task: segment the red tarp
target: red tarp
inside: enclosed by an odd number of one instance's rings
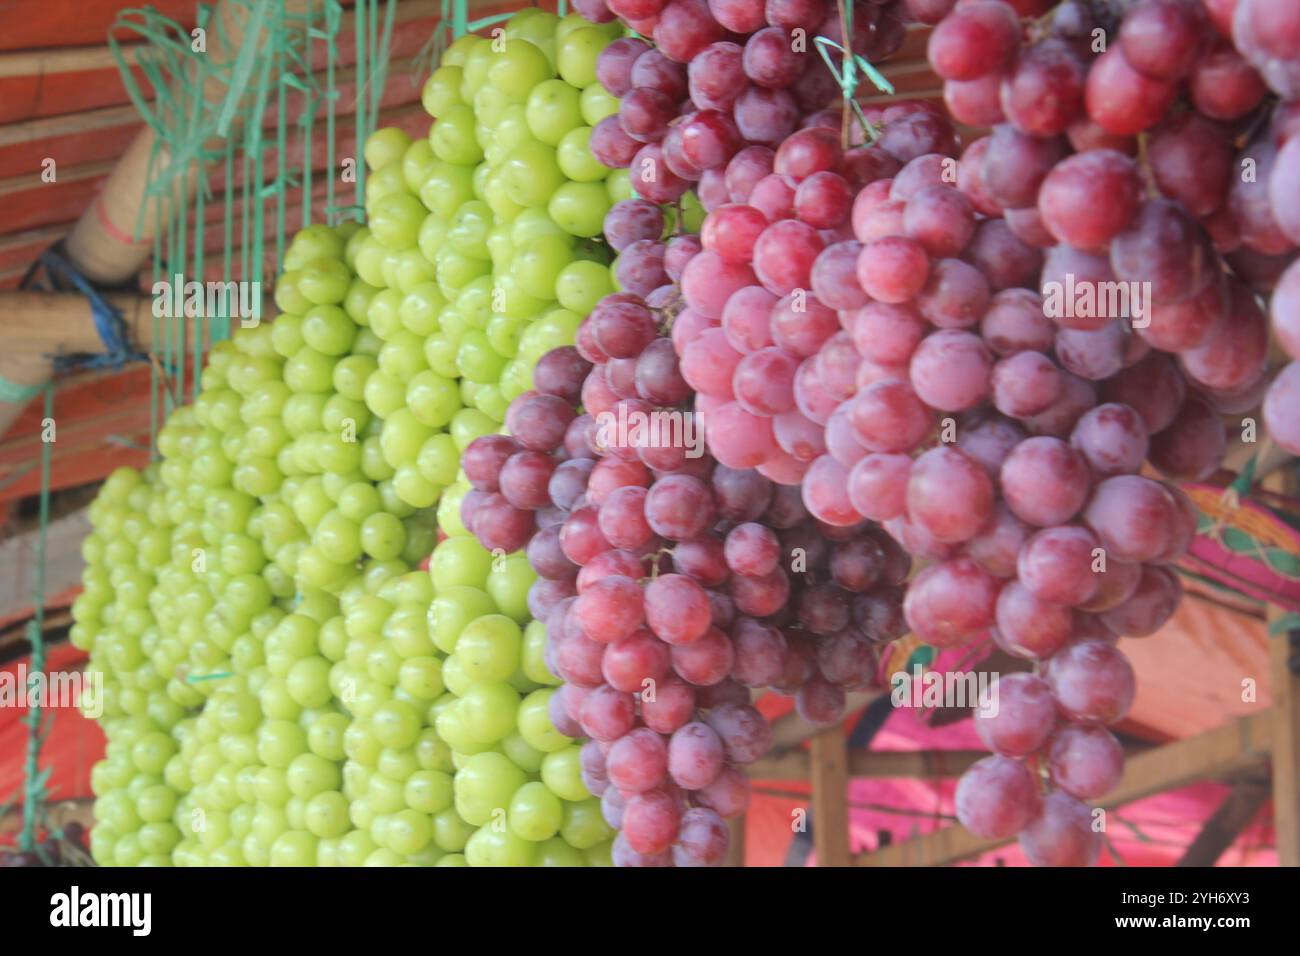
[[[47,790],[51,801],[91,797],[90,772],[94,764],[104,756],[105,738],[97,723],[84,717],[73,706],[49,709],[51,725],[40,754],[39,767],[51,769]],[[23,720],[28,712],[25,706],[0,706],[0,803],[5,803],[21,791],[28,729]],[[65,671],[81,671],[89,656],[66,642],[50,648],[45,674]],[[7,682],[17,680],[19,667],[30,668],[30,658],[25,657],[0,666],[0,674],[13,675],[2,678]]]

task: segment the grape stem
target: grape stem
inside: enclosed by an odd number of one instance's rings
[[[895,91],[893,85],[868,60],[852,51],[852,20],[851,9],[841,0],[837,0],[845,46],[827,37],[821,36],[814,37],[813,42],[819,54],[840,85],[843,101],[844,116],[841,129],[842,148],[848,149],[851,141],[848,114],[850,108],[872,144],[877,140],[878,134],[873,124],[869,122],[855,98],[858,81],[858,70],[865,74],[880,91],[892,95]],[[830,53],[831,48],[841,53],[841,67],[837,69]]]
[[[1149,132],[1144,131],[1137,134],[1138,162],[1140,173],[1144,182],[1147,198],[1159,198],[1160,194],[1156,184],[1149,160]]]

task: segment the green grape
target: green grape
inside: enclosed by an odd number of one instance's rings
[[[460,95],[463,72],[460,66],[447,64],[444,56],[444,64],[434,71],[425,83],[421,92],[421,100],[425,110],[434,118],[442,118],[453,106],[464,105]]]
[[[588,865],[586,859],[582,853],[575,849],[561,838],[556,837],[538,844],[534,865],[540,867],[579,867]]]
[[[467,733],[481,743],[495,743],[515,730],[515,713],[518,708],[519,695],[512,687],[502,682],[485,681],[472,684],[461,697],[459,708],[460,719]]]
[[[409,143],[402,156],[402,175],[408,189],[413,193],[418,193],[420,187],[427,178],[436,159],[426,137]]]
[[[548,212],[557,224],[575,236],[592,237],[601,233],[605,216],[611,205],[606,188],[598,183],[568,182],[558,188],[549,201]]]
[[[495,351],[488,340],[486,334],[476,329],[469,329],[463,337],[457,352],[457,366],[462,375],[473,382],[482,383],[493,382],[498,378],[507,358]]]
[[[473,110],[467,105],[453,105],[445,113],[430,129],[429,140],[436,156],[445,162],[463,166],[471,166],[483,159],[483,153],[474,133],[475,121]],[[470,79],[467,72],[465,79]],[[372,220],[371,229],[375,228]]]
[[[520,247],[511,263],[511,274],[524,292],[541,299],[557,297],[557,283],[563,271],[573,263],[572,239],[552,233],[532,238]]]
[[[309,261],[303,265],[296,277],[296,286],[299,294],[311,304],[322,305],[336,305],[344,300],[351,282],[351,274],[347,266],[337,258],[320,258]]]
[[[502,754],[488,751],[470,756],[454,776],[453,785],[455,810],[465,822],[479,827],[491,822],[494,813],[501,814],[505,812],[514,794],[526,781],[524,773]]]
[[[418,248],[407,248],[398,253],[395,274],[397,288],[404,296],[423,283],[432,282],[436,276],[436,270],[433,264],[422,255]]]
[[[551,838],[559,832],[565,816],[565,808],[561,801],[540,782],[525,783],[513,795],[507,814],[507,820],[510,831],[516,836],[527,841],[538,842]]]
[[[604,180],[610,170],[593,157],[588,147],[592,128],[584,125],[576,128],[565,134],[557,147],[556,156],[559,168],[567,179],[582,182],[595,182]]]
[[[562,307],[577,315],[589,314],[599,300],[614,291],[609,269],[590,261],[574,261],[564,267],[557,277],[555,284],[555,295]]]
[[[507,358],[512,358],[517,354],[519,341],[528,324],[528,320],[504,314],[495,316],[490,320],[486,330],[486,337],[491,348],[499,354]]]
[[[619,202],[635,198],[635,192],[632,185],[630,171],[626,169],[616,169],[611,171],[605,182],[608,199],[611,206]]]
[[[541,769],[541,779],[551,791],[564,800],[578,801],[587,799],[590,795],[582,781],[580,755],[580,747],[574,743],[564,748],[547,754]]]
[[[522,632],[514,621],[503,615],[495,614],[479,618],[469,623],[462,632],[456,644],[455,659],[470,678],[476,681],[500,681],[509,678],[519,666]]]
[[[419,228],[425,216],[425,210],[417,198],[404,192],[386,196],[374,203],[369,217],[372,234],[388,250],[400,250],[415,246]]]
[[[411,377],[406,389],[406,404],[412,415],[419,423],[432,428],[442,428],[449,424],[455,414],[462,407],[453,381],[427,369]]]
[[[580,111],[583,119],[586,124],[593,127],[605,118],[618,113],[619,101],[598,83],[593,83],[583,89],[580,95]]]
[[[534,86],[528,97],[526,107],[526,116],[530,131],[538,140],[551,146],[557,146],[566,133],[582,123],[579,101],[579,91],[560,79],[553,79]]]
[[[534,140],[530,140],[515,147],[510,151],[501,167],[502,183],[510,200],[522,207],[544,207],[555,191],[567,180],[560,167],[555,146]]]
[[[596,64],[598,56],[609,42],[608,36],[597,28],[591,27],[583,27],[572,31],[557,42],[557,65],[560,76],[569,84],[576,87],[586,87],[596,82]]]

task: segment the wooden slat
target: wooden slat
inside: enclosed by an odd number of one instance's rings
[[[0,128],[0,148],[114,127],[139,125],[141,116],[133,104],[129,104],[9,124]]]
[[[793,710],[773,723],[773,741],[770,753],[776,756],[800,745],[822,731],[823,727],[810,723]],[[845,715],[850,715],[864,707],[883,692],[877,690],[853,692],[847,695]]]
[[[122,153],[122,142],[142,126],[142,120],[134,105],[128,104],[0,125],[0,174],[25,183],[24,187],[49,189],[51,185],[40,180],[40,159],[51,158],[59,165],[59,181],[65,180],[65,171],[116,158]],[[385,109],[419,101],[420,87],[409,78],[422,73],[424,61],[417,57],[393,61],[380,105]],[[339,96],[335,120],[355,115],[357,76],[354,67],[336,71],[334,89]],[[286,100],[286,111],[295,122],[305,106],[303,95],[292,90]],[[277,122],[278,102],[272,99],[263,115],[263,128],[271,129]],[[290,124],[290,138],[299,138],[296,125]],[[323,70],[316,78],[324,85]],[[323,126],[323,120],[318,117],[316,126]]]
[[[68,47],[56,49],[20,49],[8,52],[0,52],[0,77],[25,77],[55,73],[81,73],[91,70],[117,69],[117,62],[108,46],[95,47]],[[439,0],[402,0],[393,16],[393,40],[402,35],[402,29],[419,20],[437,20],[439,13]],[[344,18],[338,37],[339,59],[345,64],[350,64],[356,57],[355,34],[351,27],[351,18]],[[128,62],[134,62],[136,53],[147,45],[143,43],[122,43],[118,47]]]
[[[50,190],[71,184],[91,180],[97,180],[107,175],[114,165],[114,160],[103,160],[74,166],[64,165],[56,168],[56,179],[52,184],[41,181],[39,169],[15,176],[0,178],[0,196],[4,196],[35,189]]]
[[[729,836],[728,850],[724,865],[731,867],[743,867],[745,863],[746,823],[746,815],[742,814],[727,821]]]
[[[1246,826],[1248,826],[1269,796],[1269,784],[1263,780],[1239,781],[1202,829],[1176,865],[1180,867],[1200,867],[1213,866]]]
[[[1280,866],[1300,867],[1300,680],[1292,670],[1292,659],[1297,655],[1290,634],[1282,633],[1271,638],[1271,668],[1273,680],[1273,779],[1272,788],[1275,829]]]
[[[79,72],[104,69],[117,69],[117,63],[110,48],[106,45],[97,47],[69,47],[50,50],[23,50],[0,53],[0,78],[5,78]],[[145,47],[145,43],[121,43],[120,49],[130,62],[137,51]]]
[[[813,839],[818,866],[847,866],[851,864],[848,817],[848,765],[845,733],[842,724],[837,724],[813,737],[810,742],[810,766]]]
[[[1120,785],[1095,805],[1111,809],[1160,792],[1178,788],[1204,779],[1228,777],[1245,772],[1258,772],[1267,762],[1271,754],[1273,714],[1266,712],[1236,719],[1214,730],[1155,748],[1128,759]],[[923,836],[857,856],[853,861],[856,866],[922,866],[943,865],[976,856],[1012,841],[977,837],[961,826],[949,826]]]
[[[1275,830],[1280,866],[1300,867],[1300,628],[1270,635],[1270,660],[1272,713],[1273,769],[1272,793]],[[1293,496],[1297,490],[1297,482],[1289,470],[1283,469],[1274,473],[1265,484],[1272,491]],[[1281,607],[1271,606],[1268,611],[1270,626],[1280,620],[1286,612]]]
[[[4,30],[0,32],[0,49],[9,50],[101,45],[122,8],[135,5],[116,0],[55,0],[6,0],[3,6]],[[186,25],[193,25],[196,5],[193,0],[153,0],[149,5]],[[123,32],[120,38],[127,41],[131,38]]]
[[[988,755],[983,751],[945,750],[919,751],[886,751],[850,750],[848,754],[848,773],[852,779],[889,779],[906,778],[927,779],[959,777],[972,763]],[[746,768],[751,779],[768,781],[787,780],[805,780],[809,778],[811,762],[808,751],[797,749],[757,761]]]

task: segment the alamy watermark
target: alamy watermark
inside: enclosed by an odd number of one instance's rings
[[[97,719],[103,714],[103,675],[101,671],[59,671],[47,674],[39,671],[28,673],[26,663],[20,663],[15,672],[0,672],[0,708],[15,707],[39,707],[44,709],[65,708],[79,708],[88,718]]]
[[[1073,273],[1066,273],[1064,281],[1049,281],[1043,284],[1043,313],[1050,318],[1080,318],[1105,320],[1117,318],[1127,318],[1131,327],[1138,329],[1149,327],[1151,320],[1151,283],[1147,281],[1106,281],[1076,280]]]
[[[152,895],[148,892],[81,892],[79,885],[72,885],[68,892],[53,894],[50,899],[51,910],[49,920],[51,926],[60,928],[95,927],[118,927],[129,928],[134,936],[149,936],[151,931],[151,909]]]
[[[237,318],[241,326],[246,328],[259,325],[262,309],[261,282],[185,281],[182,274],[176,273],[171,280],[160,280],[154,283],[151,290],[153,296],[152,313],[156,318]]]
[[[992,717],[997,715],[999,709],[998,674],[983,671],[945,672],[932,669],[927,670],[917,663],[910,672],[902,670],[894,672],[890,677],[891,692],[890,697],[893,706],[899,708],[931,709],[940,707],[963,708],[974,708],[980,716]]]
[[[620,403],[616,412],[610,411],[601,412],[596,416],[598,445],[608,448],[685,448],[685,457],[693,459],[701,457],[704,452],[704,429],[701,421],[690,411],[658,409],[648,412],[628,408]]]

